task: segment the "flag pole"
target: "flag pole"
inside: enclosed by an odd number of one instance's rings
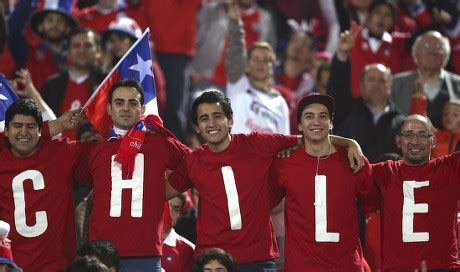
[[[87,101],[81,109],[81,113],[85,110],[92,101],[99,91],[100,89],[110,77],[113,72],[117,69],[120,64],[126,57],[149,32],[150,34],[150,29],[147,27],[146,29],[139,39],[136,40],[136,41],[128,50],[123,56],[111,70],[102,82]]]

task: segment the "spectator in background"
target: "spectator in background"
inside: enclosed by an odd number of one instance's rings
[[[163,118],[165,126],[169,129],[183,142],[187,140],[186,126],[187,117],[185,106],[187,104],[189,95],[185,88],[185,70],[191,58],[195,55],[196,49],[195,45],[196,39],[196,27],[197,23],[196,19],[202,0],[173,1],[155,0],[142,1],[141,5],[145,13],[146,22],[152,32],[152,39],[154,43],[157,60],[161,67],[164,73],[166,84],[166,92],[167,94],[165,112]]]
[[[30,72],[34,85],[40,90],[47,79],[52,75],[64,69],[66,65],[66,45],[68,36],[72,29],[76,28],[78,24],[76,20],[71,14],[71,1],[47,1],[39,2],[44,5],[36,8],[37,1],[21,0],[17,4],[8,22],[9,36],[9,48],[18,68],[26,67]],[[31,33],[28,27],[39,37],[39,39]]]
[[[127,4],[127,1],[115,0],[98,0],[96,4],[86,8],[74,12],[80,23],[84,27],[89,28],[101,34],[105,31],[108,25],[112,22],[118,19],[125,17],[129,17],[134,19],[137,23],[141,25],[142,29],[146,29],[145,20],[140,4],[135,5]]]
[[[11,240],[7,238],[10,231],[10,226],[7,222],[3,221],[0,220],[0,271],[5,272],[22,272],[22,269],[17,266],[13,259],[13,256],[11,246]]]
[[[117,249],[110,241],[104,240],[94,240],[88,242],[84,244],[78,249],[77,254],[77,258],[89,257],[98,259],[102,263],[109,268],[109,271],[114,272],[119,272],[119,266],[120,258],[119,253]]]
[[[349,32],[343,32],[340,37],[337,52],[332,60],[330,76],[328,88],[330,95],[335,98],[336,104],[336,113],[334,122],[335,128],[335,132],[339,135],[355,139],[361,144],[364,153],[368,158],[370,162],[374,162],[382,155],[386,153],[398,151],[393,139],[398,132],[399,125],[403,117],[396,108],[394,104],[390,99],[392,78],[390,69],[384,65],[376,63],[366,65],[361,72],[360,83],[360,90],[362,97],[353,99],[351,87],[351,63],[353,60],[350,53],[355,38],[359,35],[359,27],[355,25]]]
[[[207,87],[211,84],[225,90],[227,80],[225,66],[225,58],[228,42],[228,17],[227,13],[229,2],[217,2],[202,6],[198,16],[197,49],[197,53],[191,64],[191,81],[195,89]],[[257,41],[267,41],[274,47],[276,43],[276,37],[271,16],[268,12],[258,6],[255,0],[235,0],[241,11],[241,17],[245,34],[246,49]]]
[[[234,133],[249,133],[255,131],[264,131],[285,134],[290,134],[289,119],[289,110],[286,101],[278,90],[273,86],[273,72],[276,56],[271,46],[265,42],[258,42],[252,45],[248,51],[246,60],[246,49],[244,45],[244,32],[238,6],[234,3],[228,7],[229,23],[229,40],[226,58],[227,74],[228,79],[227,88],[227,93],[233,104],[235,109],[233,118],[234,122],[232,128]]]
[[[363,69],[367,64],[376,63],[380,63],[386,65],[394,72],[399,72],[405,55],[408,55],[405,48],[406,36],[398,33],[389,34],[395,22],[395,7],[389,0],[378,0],[373,2],[369,8],[369,15],[366,22],[366,27],[362,29],[356,37],[355,42],[350,52],[351,56],[351,91],[354,98],[361,96],[360,89],[360,76]]]
[[[101,83],[105,76],[97,62],[99,60],[101,52],[101,44],[99,35],[93,31],[88,29],[77,28],[70,33],[68,39],[68,54],[69,64],[67,68],[45,81],[41,90],[44,99],[56,115],[60,116],[64,112],[81,108],[86,102],[100,83]],[[64,132],[63,136],[67,137],[73,140],[77,140],[77,127],[72,130]]]
[[[103,54],[103,66],[106,71],[110,71],[142,34],[141,28],[139,26],[136,21],[128,17],[122,17],[110,22],[110,23],[103,33],[103,45],[104,49]],[[159,113],[162,114],[165,112],[166,95],[165,84],[165,78],[162,70],[156,59],[152,59],[152,67],[154,76]]]
[[[413,93],[416,88],[416,83],[418,79],[423,85],[423,91],[427,98],[427,115],[435,127],[443,130],[442,119],[444,105],[449,101],[460,99],[460,76],[447,71],[445,69],[450,55],[451,49],[448,39],[436,31],[428,31],[418,37],[412,47],[412,56],[417,66],[416,70],[401,73],[394,76],[392,87],[392,100],[401,113],[406,115],[410,113],[411,98]]]
[[[219,248],[211,248],[204,251],[198,256],[196,260],[195,265],[192,271],[195,272],[237,272],[236,264],[233,258],[230,254]]]
[[[164,228],[161,263],[163,269],[169,272],[176,272],[189,271],[192,269],[194,258],[194,250],[195,246],[190,241],[176,233],[174,228],[185,204],[186,198],[185,193],[183,193],[169,200],[169,204],[171,217],[171,225],[167,226],[165,222]]]
[[[432,150],[432,155],[434,158],[451,154],[456,151],[460,151],[460,100],[454,100],[446,103],[443,110],[442,122],[444,129],[433,129],[433,133],[436,138],[436,144]],[[418,114],[426,116],[427,98],[423,90],[423,83],[420,81],[416,81],[416,90],[412,97],[410,114]]]

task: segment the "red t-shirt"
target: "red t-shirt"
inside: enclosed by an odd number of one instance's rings
[[[68,80],[65,92],[61,106],[60,112],[66,112],[66,111],[78,109],[84,105],[89,98],[89,93],[88,91],[90,87],[88,78],[86,80],[79,84],[71,80]],[[73,140],[77,140],[77,129],[68,130],[63,132],[63,136],[69,138]]]
[[[265,133],[252,133],[248,135],[240,134],[234,134],[230,144],[225,151],[217,153],[211,152],[205,144],[189,154],[186,158],[170,176],[171,185],[178,191],[185,191],[192,186],[196,187],[200,195],[198,210],[196,254],[209,247],[219,247],[230,253],[238,263],[246,263],[276,258],[278,254],[272,223],[270,219],[269,184],[269,168],[277,152],[288,147],[294,146],[297,142],[297,137]]]
[[[320,160],[317,171],[318,158],[308,155],[303,147],[293,151],[289,158],[276,160],[272,168],[272,177],[280,196],[285,198],[285,226],[286,230],[285,243],[285,266],[283,271],[297,271],[301,267],[303,271],[362,271],[363,267],[356,208],[357,197],[361,196],[370,197],[378,197],[378,193],[373,183],[369,164],[366,159],[366,166],[359,173],[354,174],[349,165],[346,149],[340,148],[328,157]],[[316,172],[319,178],[324,180],[315,180]]]
[[[460,195],[460,152],[452,155],[434,159],[421,166],[410,166],[401,161],[389,161],[373,165],[373,175],[381,194],[382,236],[382,264],[384,271],[400,271],[404,269],[409,269],[413,270],[420,267],[421,262],[425,259],[428,269],[449,269],[460,268],[460,263],[457,258],[457,201]]]
[[[79,180],[93,183],[93,204],[89,227],[89,240],[105,239],[110,240],[118,249],[121,257],[138,256],[156,256],[161,255],[163,205],[165,198],[165,170],[174,168],[189,149],[172,137],[166,137],[161,133],[148,133],[140,150],[136,157],[132,178],[127,179],[126,175],[121,173],[121,166],[112,161],[118,150],[121,140],[116,139],[97,143],[90,153],[88,158],[78,171],[80,175]]]
[[[41,139],[37,151],[29,158],[20,158],[13,155],[6,145],[0,151],[1,168],[0,173],[0,218],[12,225],[9,237],[12,241],[12,249],[15,262],[26,271],[52,271],[63,270],[74,260],[76,253],[76,244],[75,221],[72,183],[74,170],[82,150],[80,144],[61,141],[51,141]]]

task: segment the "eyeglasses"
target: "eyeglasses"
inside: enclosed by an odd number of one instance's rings
[[[444,48],[443,44],[439,43],[433,44],[431,44],[427,42],[426,42],[422,44],[422,49],[426,50],[427,51],[443,51],[444,49]]]
[[[422,133],[416,133],[418,134],[410,133],[400,133],[399,136],[404,138],[409,141],[413,141],[415,138],[416,136],[419,141],[428,141],[433,135],[434,134]]]

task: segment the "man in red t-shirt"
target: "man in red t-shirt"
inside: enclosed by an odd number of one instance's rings
[[[170,184],[167,184],[167,195],[173,195],[186,190],[193,186],[197,189],[200,195],[200,199],[197,222],[197,232],[196,255],[208,248],[218,247],[223,249],[231,254],[239,264],[239,271],[267,271],[263,269],[276,269],[273,259],[279,256],[270,215],[271,205],[269,195],[269,168],[278,151],[294,146],[300,142],[300,137],[266,133],[236,134],[230,135],[230,130],[233,124],[233,113],[229,100],[217,91],[209,91],[204,93],[193,102],[191,114],[196,131],[206,141],[206,145],[199,146],[183,160],[169,178]]]
[[[48,136],[61,132],[52,129],[52,124],[44,123],[42,128],[42,116],[37,106],[32,100],[24,99],[14,102],[6,111],[5,134],[8,145],[1,144],[0,159],[2,166],[0,170],[0,218],[11,225],[10,239],[12,240],[14,261],[26,271],[56,271],[65,269],[70,262],[75,258],[76,246],[74,207],[72,193],[72,185],[74,170],[78,162],[80,154],[84,152],[80,144],[61,141],[50,141]],[[70,123],[65,128],[73,127]]]
[[[151,118],[140,119],[145,109],[144,102],[144,93],[142,87],[136,80],[126,79],[112,85],[109,95],[107,110],[112,119],[113,127],[108,140],[99,142],[92,149],[78,170],[78,180],[93,185],[93,204],[89,224],[89,240],[95,240],[104,239],[112,242],[120,252],[120,271],[149,271],[160,272],[160,266],[163,208],[165,197],[165,170],[174,169],[189,149],[178,141],[170,132],[157,126],[151,126]],[[132,159],[133,164],[131,166],[127,157]]]
[[[284,271],[298,271],[299,266],[305,271],[363,271],[363,259],[359,236],[356,203],[358,197],[365,196],[370,198],[379,196],[372,183],[370,164],[366,161],[365,168],[358,173],[354,173],[349,167],[346,150],[332,144],[329,135],[331,129],[334,106],[334,99],[327,95],[321,95],[311,94],[300,100],[297,112],[298,126],[303,135],[305,146],[294,151],[288,159],[276,159],[271,169],[275,204],[285,197],[285,220],[286,234]]]
[[[397,161],[388,161],[374,165],[372,169],[374,178],[381,195],[382,237],[382,261],[383,271],[415,271],[424,260],[428,269],[442,269],[452,271],[459,271],[460,265],[457,255],[457,201],[460,197],[460,153],[455,153],[451,155],[430,160],[431,150],[436,141],[432,131],[433,127],[428,118],[418,115],[412,115],[405,118],[399,133],[396,137],[396,144],[402,151],[403,160]]]

